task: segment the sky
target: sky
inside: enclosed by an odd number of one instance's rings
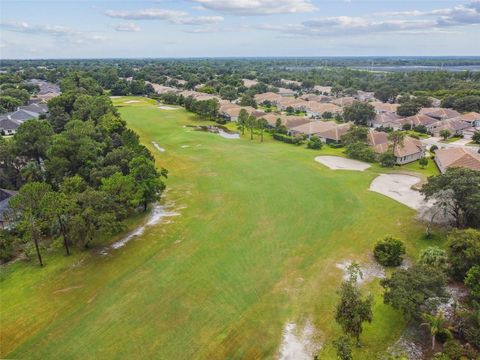
[[[0,0],[0,58],[139,58],[190,57],[351,56],[480,56],[480,0],[459,1],[443,0],[202,0],[101,1],[67,0],[46,1]]]

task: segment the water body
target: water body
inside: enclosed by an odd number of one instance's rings
[[[449,71],[453,72],[468,71],[480,71],[480,65],[457,65],[459,66],[451,65],[439,66],[417,65],[393,65],[391,66],[362,66],[352,67],[353,69],[360,70],[378,71],[387,72],[400,72],[423,71]]]

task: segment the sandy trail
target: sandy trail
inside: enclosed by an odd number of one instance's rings
[[[372,166],[367,163],[356,160],[335,156],[317,156],[314,160],[328,167],[333,170],[345,170],[364,171]]]
[[[382,194],[407,206],[418,211],[423,210],[431,206],[432,205],[425,201],[423,196],[419,191],[412,189],[412,186],[420,182],[420,178],[411,175],[397,174],[381,174],[372,181],[369,190]]]
[[[174,107],[168,106],[158,106],[159,109],[166,110],[177,110],[179,109]]]
[[[138,100],[130,100],[128,101],[123,102],[126,104],[137,103],[141,102]]]

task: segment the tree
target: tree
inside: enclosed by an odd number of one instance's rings
[[[398,93],[392,86],[387,85],[383,85],[376,90],[374,94],[376,98],[385,103],[393,101]]]
[[[465,226],[480,227],[480,185],[480,171],[477,171],[465,168],[449,168],[445,173],[428,178],[428,182],[422,186],[421,192],[427,200],[433,199],[434,200],[441,199],[448,190],[451,194],[451,203],[448,209],[449,215],[455,219],[456,226],[461,228]]]
[[[362,125],[366,126],[374,118],[376,114],[373,106],[365,102],[355,101],[353,104],[344,108],[343,115],[345,121],[349,122],[349,121],[353,122],[357,125]]]
[[[40,182],[33,182],[25,185],[21,188],[17,195],[11,198],[9,202],[13,221],[17,229],[25,234],[28,240],[33,241],[40,266],[43,266],[43,263],[39,245],[42,235],[42,229],[44,228],[47,217],[45,212],[46,202],[48,195],[51,191],[51,187],[47,184]]]
[[[376,154],[370,146],[364,143],[360,142],[356,142],[350,144],[346,146],[345,153],[349,158],[355,159],[368,162],[374,162],[376,158]]]
[[[441,137],[445,140],[446,140],[452,135],[450,131],[448,129],[444,129],[439,132],[439,133]]]
[[[342,328],[345,334],[349,335],[355,338],[359,345],[359,338],[363,330],[363,322],[372,322],[373,312],[372,314],[373,296],[368,296],[367,298],[363,299],[357,284],[357,278],[362,276],[358,264],[353,263],[348,269],[349,275],[349,279],[343,282],[339,291],[340,299],[335,311],[335,319]]]
[[[250,106],[256,108],[257,108],[257,104],[253,96],[252,96],[248,94],[243,94],[245,95],[242,95],[239,105],[242,106]]]
[[[322,148],[323,144],[320,138],[316,136],[312,136],[309,140],[307,144],[307,148],[315,150],[319,150]]]
[[[124,175],[119,172],[117,172],[112,175],[101,180],[100,190],[105,193],[108,206],[115,214],[118,220],[123,220],[134,210],[141,200],[137,191],[135,182],[132,176]]]
[[[420,110],[422,106],[418,103],[415,101],[408,101],[401,104],[400,105],[397,109],[397,114],[400,116],[407,117],[416,115]]]
[[[452,276],[459,281],[463,281],[468,271],[473,267],[480,264],[480,231],[473,229],[467,229],[463,230],[454,230],[448,235],[447,252],[450,265],[450,271]]]
[[[19,155],[24,155],[36,160],[39,165],[42,158],[45,157],[47,150],[51,142],[53,131],[49,123],[44,121],[34,120],[27,120],[19,126],[15,135],[14,138],[17,149]]]
[[[237,122],[237,127],[242,130],[242,135],[246,134],[245,133],[245,128],[247,125],[248,120],[249,116],[247,111],[246,110],[242,108],[239,113],[238,119]]]
[[[446,324],[446,320],[443,312],[439,311],[436,315],[433,315],[426,313],[423,314],[423,319],[426,321],[420,325],[422,326],[426,326],[430,329],[429,330],[432,340],[432,352],[435,348],[435,339],[437,335],[438,334],[445,328]]]
[[[401,265],[403,261],[403,256],[406,252],[405,246],[402,241],[398,239],[391,236],[387,236],[386,238],[376,243],[374,250],[374,256],[377,261],[381,264],[385,266],[393,267]]]
[[[380,154],[378,159],[382,167],[393,167],[396,163],[396,158],[391,150],[389,150],[385,152],[381,154]]]
[[[464,282],[467,287],[469,287],[472,297],[478,300],[480,300],[480,265],[475,265],[469,269],[466,275]]]
[[[480,131],[475,131],[475,132],[472,137],[473,142],[477,144],[480,144]]]
[[[359,142],[366,144],[368,143],[368,135],[369,131],[367,127],[363,126],[352,125],[348,130],[347,133],[341,136],[341,140],[344,145],[346,146],[354,143]]]
[[[423,170],[428,164],[428,159],[424,156],[423,156],[419,159],[419,163]]]
[[[256,118],[252,115],[250,115],[247,120],[246,126],[250,131],[250,139],[253,140],[253,132],[256,126],[257,122]]]
[[[415,265],[407,269],[399,269],[393,272],[390,277],[381,280],[381,286],[385,289],[384,296],[384,303],[389,305],[403,312],[404,316],[408,319],[420,319],[422,313],[430,312],[436,308],[441,299],[446,297],[445,285],[446,279],[443,273],[429,267],[419,265]]]
[[[131,160],[129,165],[130,169],[130,173],[134,180],[137,190],[137,198],[141,204],[143,204],[144,211],[146,211],[149,204],[158,200],[162,192],[166,188],[161,178],[167,178],[167,173],[165,169],[159,172],[155,169],[155,163],[144,156],[137,156]]]
[[[23,104],[22,103],[21,100],[18,99],[10,96],[6,96],[0,95],[0,108],[4,110],[3,111],[7,112],[11,112],[16,110],[16,108]]]
[[[343,336],[338,339],[333,341],[333,344],[336,350],[337,354],[337,358],[340,360],[353,360],[352,351],[350,340],[347,336]]]
[[[268,122],[263,118],[261,118],[257,120],[257,127],[260,131],[261,138],[261,142],[263,142],[264,138],[264,131],[268,125]]]
[[[388,134],[388,139],[392,144],[392,146],[391,146],[393,154],[395,154],[395,152],[399,147],[403,149],[404,144],[404,140],[406,135],[405,132],[396,130],[398,131],[393,131]]]
[[[227,86],[222,87],[219,92],[222,99],[224,99],[232,101],[236,99],[237,99],[238,95],[237,90],[234,86],[230,85],[225,85]]]
[[[437,269],[444,270],[447,268],[447,263],[448,259],[446,251],[436,246],[430,246],[425,249],[420,253],[419,260],[420,265],[432,267],[433,269]]]
[[[70,255],[68,234],[69,228],[69,223],[71,219],[75,206],[74,201],[70,198],[64,193],[60,192],[48,192],[45,197],[45,210],[46,216],[49,220],[52,225],[56,223],[63,238],[63,242],[65,249],[67,255]]]

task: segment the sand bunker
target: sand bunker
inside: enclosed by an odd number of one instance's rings
[[[395,200],[409,207],[418,211],[423,210],[430,206],[424,199],[420,192],[412,189],[412,186],[420,182],[420,178],[411,175],[395,174],[382,174],[374,179],[371,184],[369,190],[382,194]]]
[[[158,106],[159,109],[166,110],[177,110],[178,108],[173,107],[169,106]]]
[[[315,329],[311,323],[312,322],[307,322],[305,326],[302,330],[297,329],[297,325],[294,323],[288,323],[285,327],[283,334],[283,339],[280,351],[279,360],[311,360],[322,347],[321,343],[317,343],[314,341]]]
[[[314,160],[334,170],[348,170],[363,171],[371,167],[368,163],[336,156],[317,156]]]
[[[165,152],[165,149],[161,147],[160,147],[158,143],[154,141],[152,141],[153,146],[159,151],[161,152]]]
[[[123,102],[126,104],[134,103],[138,103],[141,101],[137,100],[131,100]]]
[[[112,244],[108,247],[103,249],[100,253],[102,255],[108,255],[108,249],[118,249],[126,245],[130,240],[143,234],[146,228],[153,225],[157,224],[165,218],[170,217],[181,215],[177,212],[173,211],[169,211],[166,209],[170,206],[156,204],[153,208],[149,215],[147,220],[145,224],[140,226],[134,230],[130,232],[125,236],[123,238]]]
[[[240,138],[240,134],[234,133],[228,133],[220,129],[219,128],[218,135],[219,135],[224,138],[229,139],[238,139]]]

